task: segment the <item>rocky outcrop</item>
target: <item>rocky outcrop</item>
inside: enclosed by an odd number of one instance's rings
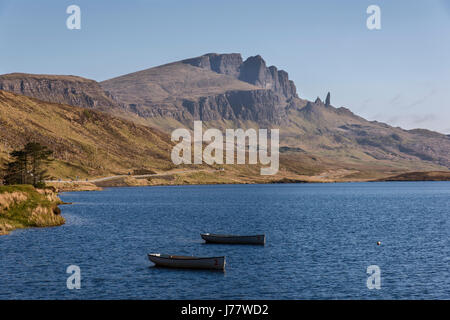
[[[211,53],[202,56],[190,59],[183,60],[182,62],[188,64],[198,67],[205,68],[221,74],[225,74],[238,78],[239,76],[239,71],[240,67],[243,62],[241,55],[237,53],[227,54],[221,54]]]
[[[3,90],[53,103],[58,103],[84,107],[94,109],[98,109],[107,111],[119,107],[118,101],[114,101],[113,97],[103,90],[96,81],[75,76],[36,75],[30,74],[13,73],[0,76],[0,90]]]
[[[184,63],[214,71],[215,72],[232,76],[240,80],[257,86],[262,88],[271,90],[285,98],[298,97],[294,82],[290,80],[287,71],[279,70],[274,66],[267,67],[263,58],[259,55],[251,57],[244,61],[240,54],[233,53],[231,54],[219,54],[211,53],[202,56],[181,61]]]
[[[288,73],[282,70],[279,70],[274,66],[267,68],[265,62],[261,56],[257,55],[258,56],[250,57],[241,65],[239,79],[246,82],[259,86],[265,89],[270,89],[286,98],[297,97],[295,84],[288,79]]]

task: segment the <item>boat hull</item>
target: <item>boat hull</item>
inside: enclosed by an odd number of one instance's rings
[[[149,254],[148,256],[149,260],[157,266],[161,267],[174,268],[200,269],[225,270],[226,258],[224,257],[197,257],[177,256],[158,254]]]
[[[228,244],[242,244],[261,245],[265,245],[265,235],[256,235],[244,236],[228,235],[224,235],[212,234],[206,233],[208,234],[201,234],[202,239],[204,239],[207,243]]]

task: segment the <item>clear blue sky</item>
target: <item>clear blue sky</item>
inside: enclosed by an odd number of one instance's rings
[[[418,127],[427,128],[450,134],[450,1],[444,0],[411,1],[403,0],[339,0],[300,1],[296,0],[234,0],[220,1],[214,0],[108,1],[104,0],[50,1],[0,0],[0,73],[20,72],[81,75],[98,81],[169,62],[212,52],[224,53],[239,52],[245,57],[261,54],[269,65],[275,65],[287,71],[295,82],[300,96],[307,99],[324,98],[327,91],[331,91],[334,106],[346,106],[356,113],[370,120],[377,120],[409,129]],[[71,3],[81,7],[82,21],[81,30],[67,30],[66,25],[66,9]],[[366,9],[371,3],[381,7],[381,30],[370,31],[366,27]]]

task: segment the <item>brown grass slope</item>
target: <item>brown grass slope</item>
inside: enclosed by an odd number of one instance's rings
[[[60,104],[44,102],[40,100],[3,91],[0,91],[0,159],[5,161],[9,152],[14,149],[22,147],[27,141],[36,141],[50,147],[54,152],[55,161],[50,170],[52,176],[59,178],[74,178],[75,174],[80,177],[95,176],[101,176],[116,173],[125,173],[133,169],[166,169],[171,167],[170,155],[171,143],[168,136],[154,129],[121,119],[99,111]]]

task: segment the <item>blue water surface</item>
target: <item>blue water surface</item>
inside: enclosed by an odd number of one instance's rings
[[[72,192],[60,194],[61,199],[74,204],[61,206],[66,223],[63,227],[18,230],[0,238],[0,299],[450,299],[450,265],[449,240],[450,182],[380,182],[374,183],[297,184],[269,185],[220,185],[113,188],[92,192]],[[227,259],[226,272],[185,270],[156,268],[146,259],[149,252],[203,256],[225,255]],[[223,245],[204,244],[200,236],[201,232],[243,234],[266,233],[267,246]],[[81,268],[81,290],[68,290],[66,268],[75,264]],[[381,289],[367,289],[367,268],[375,264],[381,269]]]

